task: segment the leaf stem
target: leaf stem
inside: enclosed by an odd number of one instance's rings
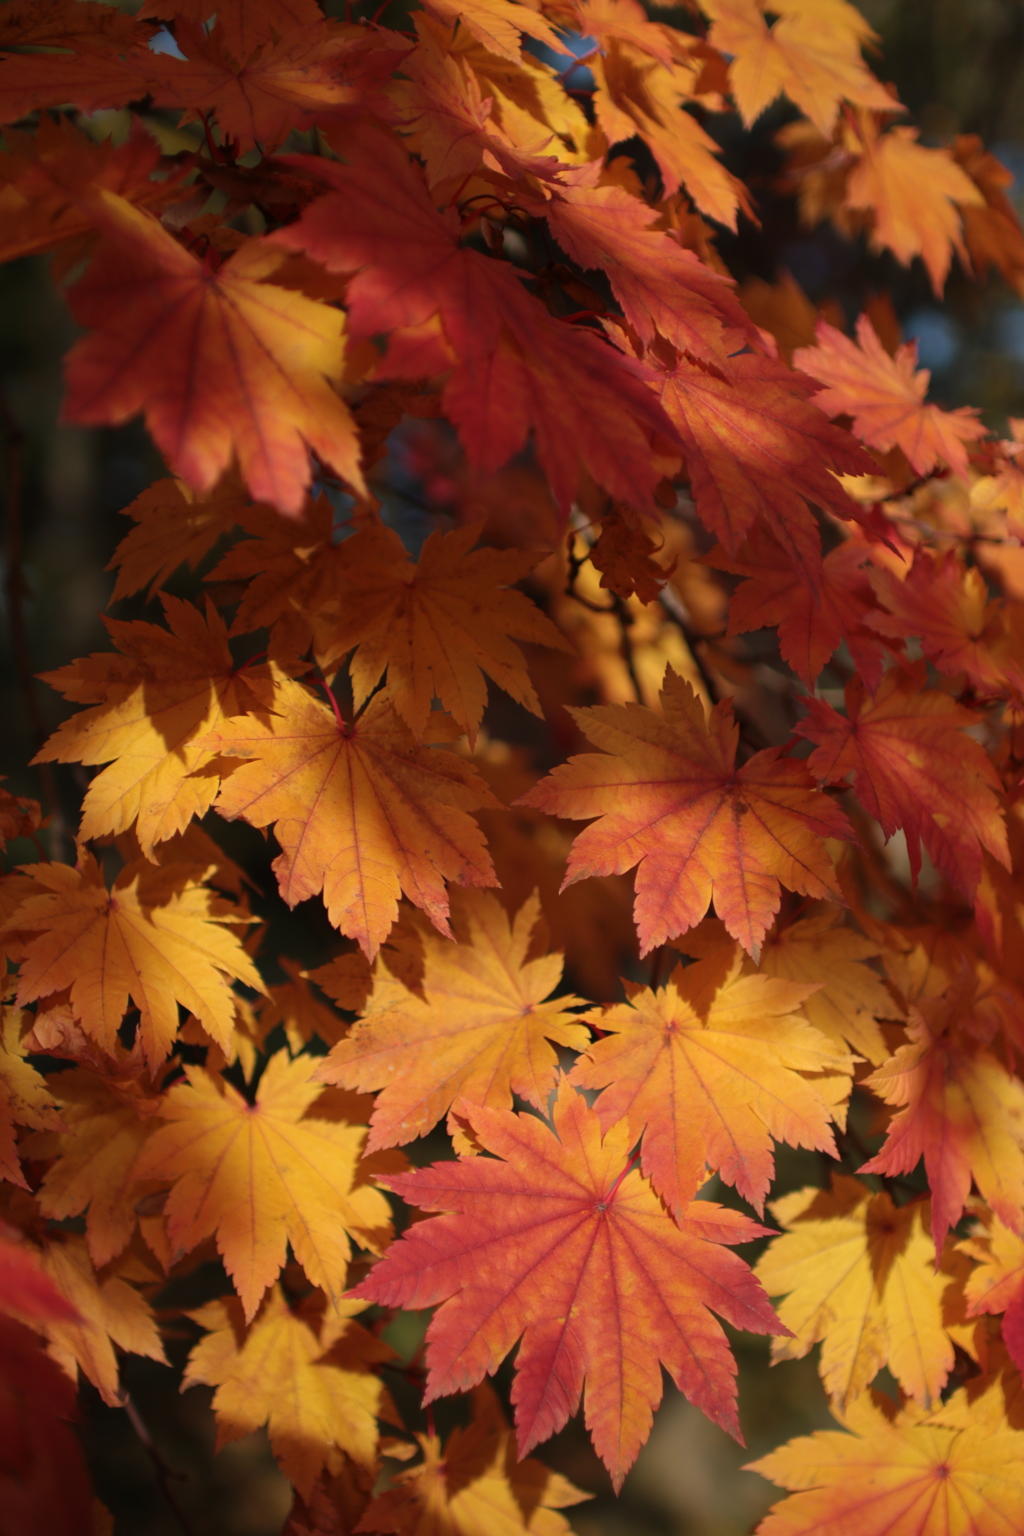
[[[159,1487],[162,1494],[186,1536],[198,1536],[181,1506],[171,1485],[172,1481],[187,1482],[187,1475],[170,1467],[155,1444],[138,1410],[127,1391],[122,1389],[120,1396],[121,1404],[137,1437],[145,1450],[153,1466]]]
[[[7,463],[6,591],[8,603],[11,644],[15,668],[21,687],[28,723],[33,755],[41,749],[49,734],[43,714],[31,661],[24,602],[30,590],[24,573],[24,463],[25,433],[15,417],[5,396],[0,392],[0,424],[5,440]],[[59,857],[63,823],[53,769],[51,763],[37,763],[37,767],[50,814],[51,846]]]

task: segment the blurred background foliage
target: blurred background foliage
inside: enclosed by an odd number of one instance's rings
[[[164,469],[139,423],[95,431],[60,425],[61,360],[75,332],[45,259],[32,258],[0,267],[0,356],[8,465],[14,436],[22,437],[26,602],[31,667],[39,672],[106,644],[102,621],[113,582],[105,567],[125,527],[120,511]],[[775,186],[781,159],[773,137],[795,113],[780,103],[745,135],[733,117],[709,121],[729,166],[752,186],[762,222],[718,243],[736,276],[772,281],[788,270],[815,304],[836,300],[850,322],[872,294],[889,293],[904,335],[917,340],[921,365],[932,370],[934,398],[944,405],[977,405],[990,426],[1004,431],[1007,416],[1024,416],[1024,299],[994,275],[979,286],[954,267],[942,305],[936,301],[919,261],[909,270],[824,226],[808,231],[798,223],[794,201]],[[543,1459],[597,1496],[571,1520],[579,1536],[737,1536],[752,1530],[774,1492],[742,1463],[829,1420],[813,1358],[769,1370],[766,1341],[737,1336],[741,1415],[747,1446],[744,1451],[692,1407],[669,1385],[650,1440],[618,1501],[578,1422],[540,1450]],[[125,1383],[153,1445],[149,1449],[125,1412],[104,1407],[86,1384],[84,1434],[99,1493],[115,1515],[115,1536],[278,1536],[291,1497],[260,1434],[214,1454],[214,1424],[206,1388],[179,1394],[180,1369],[191,1340],[183,1335],[168,1342],[173,1371],[132,1356],[125,1363]],[[1017,178],[1008,193],[1024,216],[1024,0],[859,0],[881,41],[874,69],[894,86],[930,145],[944,143],[957,133],[977,133]],[[57,696],[40,689],[41,721],[32,722],[12,652],[9,619],[10,566],[5,566],[0,627],[0,768],[12,789],[39,796],[42,788],[27,762],[39,740],[66,713]],[[418,422],[392,454],[385,513],[414,551],[430,527],[450,525],[448,493],[438,469],[444,445],[434,433],[425,464]],[[317,902],[289,918],[273,904],[282,947],[309,964],[325,958],[332,936]],[[218,826],[218,836],[263,887],[271,853],[252,829]],[[51,829],[57,854],[70,856],[69,826],[86,782],[82,768],[60,767],[54,778],[66,819]],[[823,1159],[780,1148],[776,1192],[825,1181]],[[212,1262],[164,1298],[166,1305],[195,1305],[225,1288]],[[526,715],[500,707],[493,734],[536,750],[536,731]],[[419,1346],[425,1319],[406,1315],[387,1335],[406,1360]],[[492,488],[505,516],[515,515],[514,481]],[[96,114],[93,132],[118,134],[118,114]],[[442,1150],[428,1142],[411,1150],[419,1162]],[[454,1421],[461,1408],[441,1406],[439,1425]],[[688,27],[687,11],[656,14]],[[201,585],[184,581],[179,590],[197,595]],[[415,1398],[408,1393],[409,1422],[415,1426]],[[386,19],[401,26],[396,3]]]

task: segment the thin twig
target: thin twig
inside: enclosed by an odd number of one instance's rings
[[[5,396],[0,391],[0,425],[4,435],[7,458],[7,564],[5,584],[8,602],[11,643],[15,668],[20,684],[28,723],[33,755],[42,747],[49,734],[43,713],[32,667],[25,614],[25,599],[30,594],[24,571],[24,527],[23,468],[25,435],[14,415]],[[60,810],[52,764],[41,763],[37,765],[51,821],[51,845],[58,854],[61,825]]]
[[[187,1482],[187,1475],[172,1468],[167,1464],[152,1438],[138,1410],[127,1391],[122,1389],[120,1396],[121,1404],[137,1437],[145,1450],[153,1466],[160,1490],[186,1536],[197,1536],[195,1529],[182,1509],[172,1486],[172,1481]]]

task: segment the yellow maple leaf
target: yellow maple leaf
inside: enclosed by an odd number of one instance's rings
[[[240,816],[259,828],[273,825],[283,852],[273,863],[282,896],[291,907],[322,890],[331,922],[373,957],[396,917],[401,892],[426,912],[439,931],[448,934],[446,880],[484,886],[496,883],[482,834],[468,812],[497,802],[469,764],[449,752],[417,744],[385,695],[377,695],[351,727],[298,683],[282,678],[268,702],[275,712],[264,720],[253,715],[227,722],[204,738],[204,744],[226,755],[252,759],[235,770],[222,786],[216,808],[228,819]],[[431,720],[433,739],[451,737],[446,717],[435,712]]]
[[[417,1435],[423,1461],[396,1475],[393,1487],[375,1498],[359,1523],[359,1531],[395,1533],[404,1536],[514,1536],[570,1536],[568,1521],[558,1511],[591,1498],[532,1457],[518,1461],[514,1438],[503,1418],[494,1390],[485,1382],[473,1389],[473,1420],[469,1426],[454,1428],[443,1448],[437,1434]]]
[[[794,1336],[772,1340],[773,1361],[802,1358],[818,1341],[822,1343],[820,1370],[824,1386],[840,1410],[865,1391],[885,1364],[908,1395],[928,1407],[936,1403],[954,1362],[953,1346],[944,1326],[943,1303],[951,1275],[936,1270],[929,1228],[929,1201],[919,1201],[896,1208],[886,1192],[875,1194],[854,1178],[834,1175],[831,1191],[805,1187],[772,1202],[770,1208],[785,1233],[774,1239],[754,1269],[770,1295],[786,1295],[776,1310]]]
[[[17,1144],[16,1126],[20,1125],[37,1130],[61,1130],[62,1121],[48,1084],[27,1059],[22,1040],[24,1016],[20,1011],[0,1002],[0,1177],[24,1189],[30,1188],[21,1169]]]
[[[313,1306],[290,1307],[276,1285],[247,1329],[241,1305],[234,1296],[213,1301],[189,1315],[208,1332],[190,1352],[182,1387],[203,1383],[216,1387],[212,1405],[217,1419],[217,1449],[266,1425],[273,1450],[282,1470],[303,1497],[308,1497],[322,1468],[335,1475],[342,1470],[347,1455],[363,1466],[373,1465],[377,1447],[377,1415],[388,1412],[387,1393],[373,1367],[394,1355],[389,1347],[352,1320],[366,1303],[342,1300],[318,1322]]]
[[[350,1036],[335,1046],[318,1072],[323,1080],[363,1091],[380,1089],[371,1121],[369,1148],[403,1144],[427,1133],[457,1099],[511,1109],[514,1092],[543,1112],[556,1078],[558,1059],[554,1043],[580,1051],[590,1042],[590,1031],[569,1011],[583,1001],[569,994],[543,1001],[559,986],[563,956],[555,954],[528,959],[533,932],[540,918],[540,901],[535,893],[512,920],[495,895],[475,891],[460,898],[453,914],[458,943],[453,944],[421,925],[425,962],[421,993],[410,990],[378,961],[372,994]]]
[[[742,974],[739,946],[734,951],[677,968],[667,986],[655,990],[625,985],[631,1001],[586,1015],[602,1035],[575,1064],[569,1081],[583,1088],[604,1090],[595,1105],[605,1131],[625,1116],[633,1139],[643,1136],[642,1169],[677,1218],[712,1168],[761,1210],[773,1173],[772,1139],[834,1153],[832,1090],[820,1091],[817,1078],[843,1077],[847,1093],[854,1059],[795,1014],[810,990],[796,983]]]
[[[186,1067],[186,1080],[169,1089],[160,1112],[166,1123],[154,1132],[136,1164],[135,1177],[173,1183],[164,1211],[171,1248],[186,1253],[213,1233],[249,1320],[285,1262],[288,1241],[311,1281],[323,1288],[334,1303],[340,1300],[351,1250],[350,1238],[377,1253],[390,1237],[390,1212],[385,1196],[366,1182],[375,1170],[374,1161],[359,1163],[367,1128],[306,1116],[324,1089],[312,1079],[319,1060],[278,1053],[269,1059],[252,1104],[224,1080],[198,1068]]]
[[[17,998],[22,1005],[70,987],[70,1006],[81,1027],[109,1055],[114,1054],[119,1029],[130,999],[140,1011],[139,1029],[145,1055],[153,1069],[163,1062],[177,1034],[179,1002],[191,1010],[214,1041],[226,1046],[233,1032],[234,1006],[230,982],[234,978],[260,992],[265,991],[259,974],[230,925],[249,919],[203,884],[194,865],[152,866],[142,859],[125,866],[108,892],[93,856],[82,850],[77,868],[58,863],[30,865],[33,887],[7,921],[9,928],[38,935],[25,941]]]
[[[202,736],[227,718],[260,708],[265,691],[258,696],[251,687],[254,674],[266,681],[271,677],[266,667],[242,670],[231,657],[224,620],[208,601],[205,617],[193,604],[160,594],[169,629],[144,622],[108,621],[108,627],[122,654],[98,653],[43,676],[73,702],[94,704],[64,721],[33,760],[39,762],[110,763],[89,785],[84,798],[79,836],[84,840],[119,833],[134,823],[142,853],[153,859],[155,845],[184,831],[194,817],[202,817],[214,802],[220,784],[217,772],[202,772],[215,754],[199,744]]]
[[[873,1536],[1008,1536],[1024,1527],[1024,1433],[1011,1428],[1005,1417],[965,1403],[962,1390],[954,1401],[961,1410],[957,1427],[941,1421],[950,1417],[950,1404],[930,1417],[912,1403],[893,1419],[866,1394],[852,1404],[844,1418],[848,1432],[822,1431],[796,1440],[747,1466],[795,1494],[774,1507],[758,1529],[758,1536]]]

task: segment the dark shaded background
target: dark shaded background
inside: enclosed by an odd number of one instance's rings
[[[163,470],[140,425],[93,431],[60,425],[61,359],[75,332],[42,258],[0,268],[0,359],[3,393],[12,419],[23,434],[28,638],[34,670],[45,670],[106,644],[101,619],[113,583],[104,568],[126,525],[118,512]],[[946,405],[979,405],[989,425],[1002,430],[1008,415],[1024,415],[1024,302],[996,278],[977,288],[954,267],[943,306],[936,303],[919,262],[909,271],[837,236],[831,229],[799,230],[792,202],[774,197],[768,184],[777,161],[771,136],[792,113],[780,105],[743,137],[727,122],[718,129],[733,170],[756,179],[765,235],[746,229],[728,250],[738,272],[770,278],[787,266],[815,300],[836,295],[852,319],[869,291],[889,288],[905,332],[918,339],[921,363],[933,370],[934,397]],[[543,1459],[598,1496],[571,1516],[580,1536],[740,1536],[751,1529],[774,1495],[766,1483],[740,1466],[790,1437],[829,1422],[813,1358],[768,1371],[766,1342],[736,1338],[745,1452],[695,1410],[669,1385],[650,1440],[617,1502],[578,1422],[542,1449]],[[115,1536],[172,1536],[184,1529],[171,1504],[177,1501],[193,1536],[278,1536],[290,1496],[260,1435],[213,1454],[214,1423],[206,1388],[178,1394],[176,1376],[162,1367],[130,1357],[124,1363],[124,1381],[167,1466],[183,1474],[166,1496],[148,1453],[123,1411],[106,1409],[87,1385],[84,1432],[99,1492],[116,1515]],[[863,0],[861,7],[883,39],[876,72],[893,83],[931,144],[960,132],[977,132],[1024,183],[1024,0]],[[27,763],[36,743],[11,650],[5,586],[0,597],[0,769],[11,788],[38,796],[42,788]],[[330,930],[309,903],[294,919],[283,919],[289,953],[320,959]],[[81,769],[56,767],[55,780],[66,820],[54,827],[56,856],[68,857],[77,804],[86,781]],[[776,1191],[825,1181],[822,1159],[780,1149]],[[166,1305],[196,1304],[226,1288],[216,1265],[209,1265],[165,1297]],[[240,826],[218,834],[234,854],[259,872],[269,857],[258,835]],[[392,1327],[391,1340],[408,1357],[419,1342],[423,1320],[408,1316]],[[65,712],[57,695],[39,689],[46,726],[51,729]],[[178,1370],[191,1342],[184,1327],[168,1350]],[[412,544],[423,534],[423,520],[404,519],[395,515]],[[117,132],[118,113],[96,115]],[[420,1147],[418,1161],[437,1149]]]

